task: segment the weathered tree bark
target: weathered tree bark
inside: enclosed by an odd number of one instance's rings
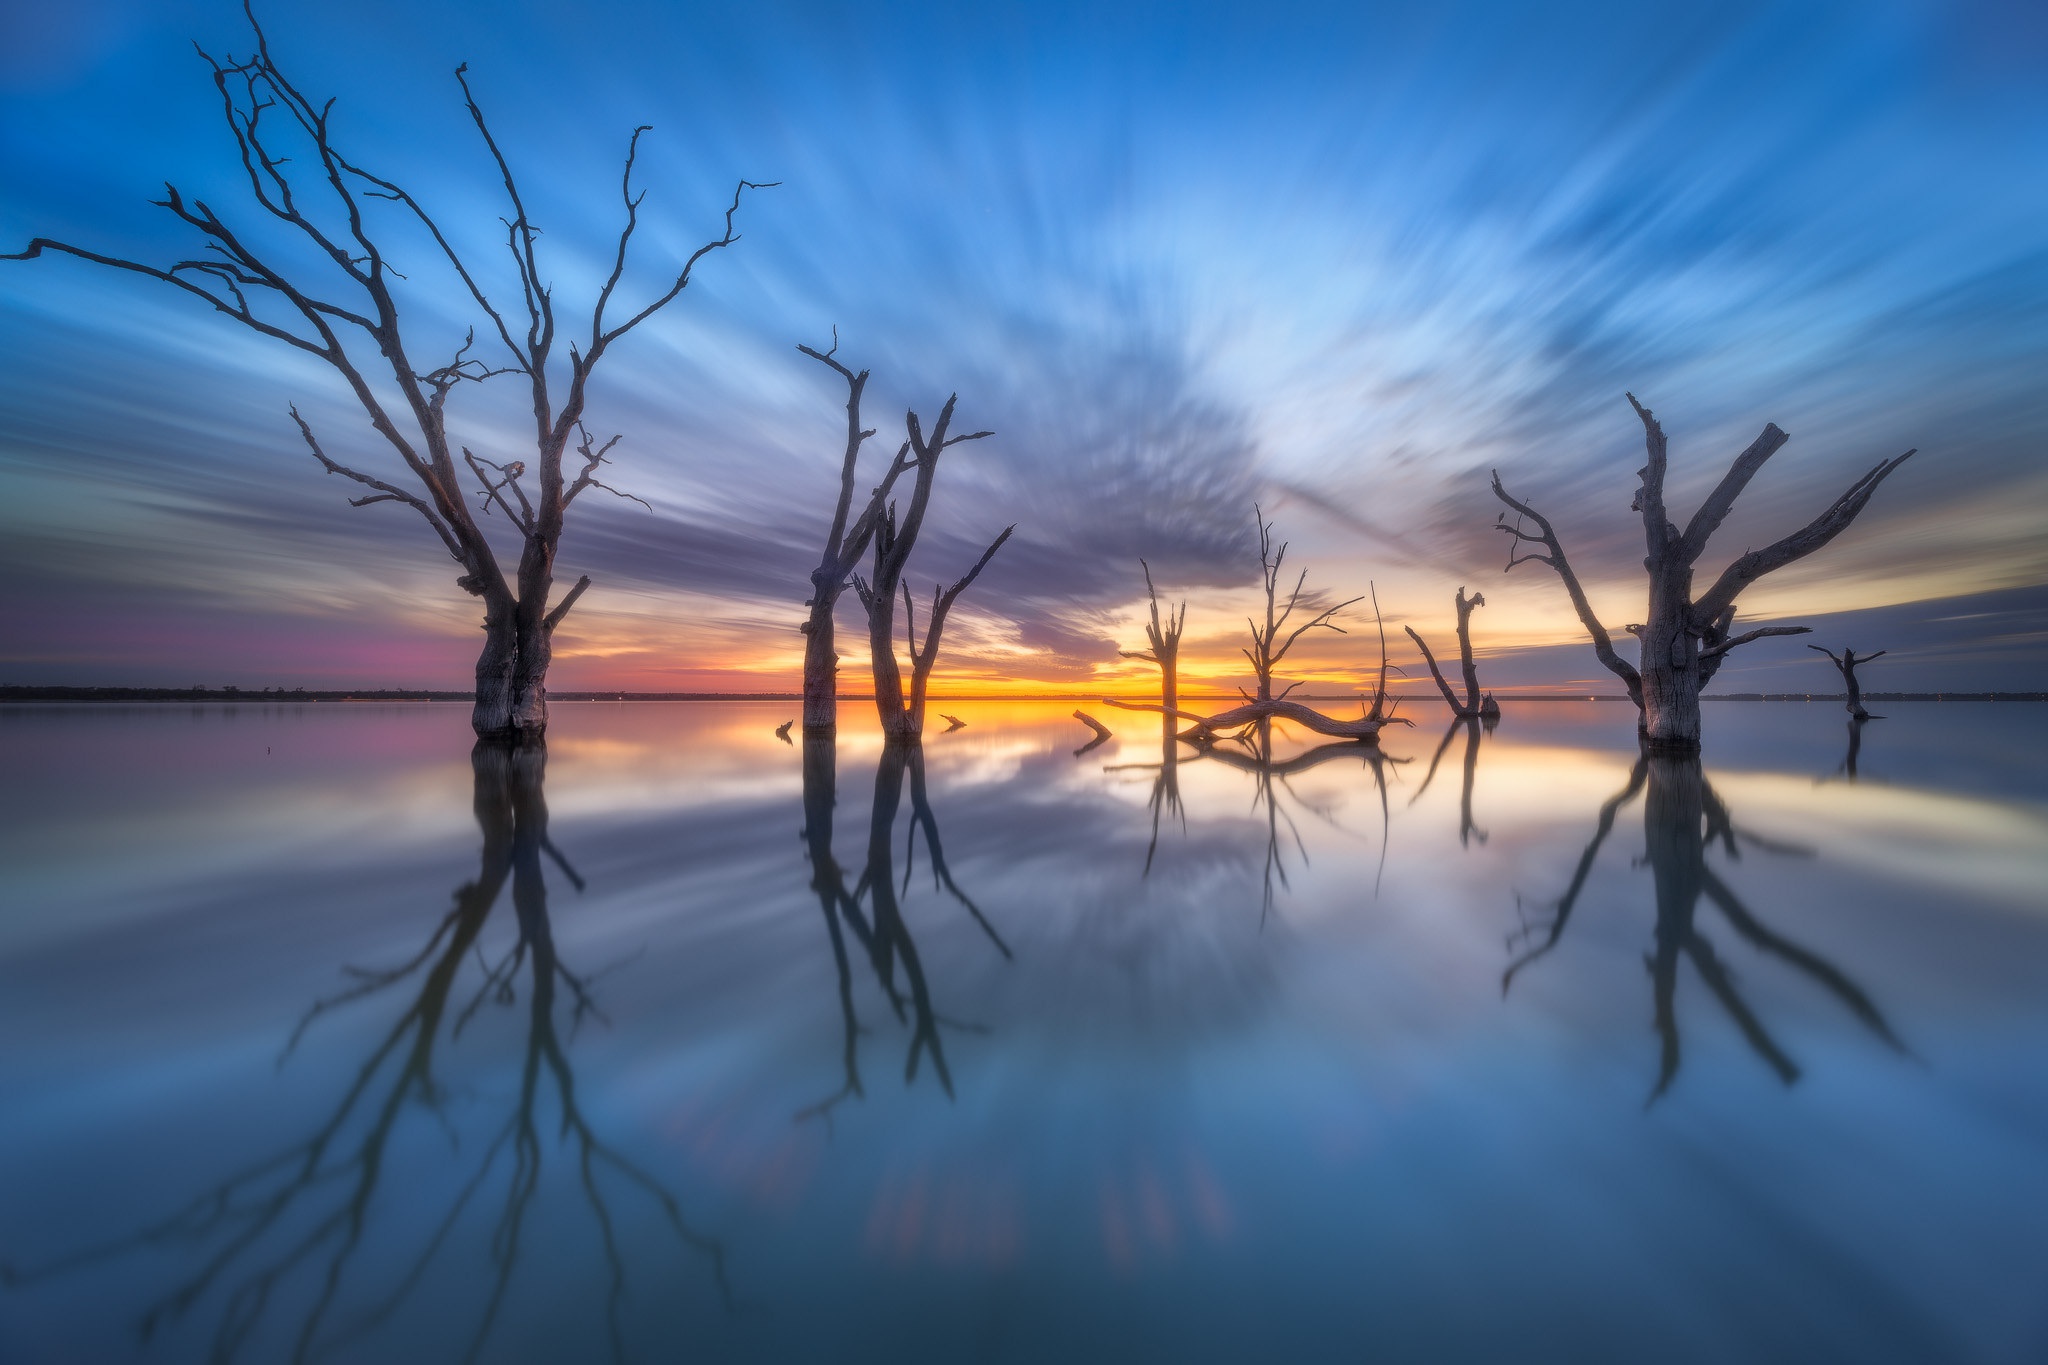
[[[866,551],[898,477],[915,465],[905,460],[909,445],[900,450],[857,518],[849,525],[860,449],[875,430],[862,428],[860,407],[869,370],[855,372],[835,359],[838,343],[835,327],[833,348],[823,353],[801,344],[796,349],[830,367],[843,378],[848,386],[846,440],[835,510],[818,566],[811,573],[812,595],[806,604],[810,613],[800,628],[806,637],[803,683],[803,724],[806,732],[830,734],[836,731],[836,681],[838,653],[835,646],[835,606]]]
[[[1886,654],[1888,650],[1882,650],[1874,654],[1859,658],[1852,649],[1846,648],[1841,656],[1836,656],[1832,651],[1817,645],[1808,645],[1809,649],[1826,654],[1843,678],[1847,691],[1846,708],[1851,716],[1859,720],[1874,719],[1863,706],[1861,690],[1855,671],[1859,665],[1868,663]]]
[[[912,600],[903,576],[926,514],[940,457],[946,448],[992,435],[988,430],[950,437],[948,432],[957,398],[954,394],[946,402],[928,440],[914,411],[905,415],[909,437],[895,464],[915,473],[910,500],[900,519],[893,503],[878,514],[873,527],[874,566],[872,582],[855,575],[852,582],[868,616],[875,702],[884,738],[893,743],[915,743],[922,735],[927,685],[935,663],[945,620],[956,599],[974,580],[1015,529],[1014,524],[998,535],[965,576],[946,589],[935,585],[930,621],[921,647],[908,609]],[[894,606],[899,591],[906,606],[906,632],[912,664],[911,686],[907,697],[894,647]]]
[[[589,582],[586,577],[550,608],[556,552],[567,506],[587,487],[610,488],[597,477],[618,437],[597,444],[584,427],[588,379],[610,346],[680,295],[702,257],[737,240],[732,222],[750,182],[739,182],[720,237],[694,250],[665,289],[622,322],[606,316],[623,276],[643,194],[631,185],[641,127],[630,138],[621,183],[624,217],[610,272],[591,307],[588,336],[570,346],[566,387],[558,394],[549,369],[557,335],[557,313],[535,249],[539,230],[529,217],[515,179],[460,66],[455,73],[468,110],[504,186],[506,239],[520,282],[525,325],[509,323],[433,218],[408,191],[354,162],[330,137],[331,102],[317,102],[296,88],[274,64],[262,29],[249,12],[257,52],[244,60],[206,56],[252,197],[266,219],[283,226],[289,244],[274,250],[171,185],[158,204],[204,237],[202,252],[164,268],[40,238],[4,259],[30,259],[50,251],[161,280],[263,335],[333,366],[410,478],[407,488],[332,460],[295,406],[290,413],[319,465],[371,490],[351,504],[401,503],[421,513],[461,572],[456,584],[483,602],[485,641],[477,662],[473,727],[481,737],[536,741],[548,718],[545,685],[554,629]],[[401,328],[392,267],[368,223],[373,200],[394,203],[423,227],[508,357],[496,368],[470,355],[476,328],[445,363],[422,370]],[[528,460],[479,457],[450,436],[444,404],[457,385],[502,375],[524,376],[533,412],[535,493],[522,488]],[[342,287],[336,297],[314,295],[284,264],[293,249],[310,252]],[[519,535],[521,550],[510,575],[478,517],[499,508]],[[562,462],[572,443],[584,466],[566,483]],[[468,486],[455,458],[458,450],[475,486]],[[329,204],[322,222],[312,204]]]
[[[1098,747],[1113,737],[1113,732],[1099,721],[1078,708],[1073,713],[1074,718],[1078,719],[1092,731],[1094,737],[1088,742],[1074,751],[1074,756],[1079,757]]]
[[[1143,651],[1119,651],[1120,657],[1154,663],[1161,670],[1161,704],[1169,713],[1177,707],[1177,655],[1185,621],[1186,603],[1182,602],[1162,620],[1157,592],[1149,571],[1149,564],[1141,558],[1141,566],[1147,583],[1150,618],[1145,630],[1150,648]]]
[[[1464,700],[1460,700],[1446,681],[1425,641],[1412,626],[1403,627],[1421,652],[1433,678],[1456,718],[1479,717],[1483,706],[1491,702],[1490,694],[1482,699],[1470,640],[1469,621],[1472,610],[1486,604],[1483,595],[1475,593],[1468,600],[1461,585],[1456,593],[1457,629],[1465,691]],[[1494,714],[1498,715],[1498,705],[1493,703]]]
[[[1642,734],[1651,747],[1696,752],[1700,739],[1699,695],[1729,650],[1760,638],[1808,632],[1806,627],[1762,627],[1731,637],[1738,593],[1755,579],[1817,551],[1844,530],[1865,507],[1879,484],[1916,452],[1878,463],[1805,527],[1760,550],[1748,551],[1730,564],[1704,594],[1693,596],[1693,566],[1747,484],[1789,437],[1773,423],[1738,457],[1681,533],[1668,518],[1663,503],[1667,439],[1656,419],[1630,395],[1629,400],[1645,428],[1648,457],[1632,509],[1641,514],[1647,543],[1648,613],[1644,623],[1626,627],[1640,639],[1640,669],[1620,660],[1569,565],[1551,524],[1530,506],[1507,494],[1496,471],[1491,484],[1495,495],[1519,516],[1512,526],[1501,515],[1496,525],[1512,539],[1508,568],[1532,560],[1557,571],[1604,664],[1621,679],[1640,710]],[[1515,548],[1525,543],[1543,546],[1543,553],[1515,554]]]

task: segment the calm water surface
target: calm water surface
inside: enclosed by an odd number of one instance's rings
[[[1630,713],[1613,703],[1515,704],[1490,736],[1427,707],[1376,754],[1278,733],[1264,749],[1166,750],[1148,718],[1096,709],[1119,733],[1087,753],[1070,704],[961,703],[915,759],[885,752],[858,704],[835,751],[777,740],[793,704],[562,704],[546,755],[472,754],[462,706],[0,708],[0,1172],[0,1360],[43,1361],[1799,1360],[2043,1362],[2048,1341],[2048,706],[1896,703],[1857,738],[1829,704],[1716,704],[1704,766],[1637,759]]]

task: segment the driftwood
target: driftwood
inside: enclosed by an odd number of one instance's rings
[[[967,722],[956,716],[946,713],[940,713],[942,719],[946,720],[948,724],[946,733],[951,733],[967,726]]]
[[[1352,721],[1339,720],[1322,714],[1298,702],[1283,700],[1254,701],[1208,716],[1178,708],[1170,710],[1156,704],[1136,703],[1104,698],[1103,704],[1123,709],[1163,713],[1192,723],[1194,732],[1206,740],[1212,740],[1225,732],[1270,719],[1291,721],[1318,734],[1361,742],[1375,741],[1380,730],[1387,721],[1368,717]]]
[[[1525,561],[1546,564],[1558,574],[1603,664],[1621,680],[1640,711],[1642,735],[1654,747],[1696,752],[1700,738],[1699,694],[1730,650],[1762,638],[1809,632],[1807,627],[1763,627],[1732,636],[1738,594],[1756,579],[1819,550],[1851,524],[1883,481],[1916,452],[1879,462],[1806,526],[1761,549],[1746,552],[1731,563],[1704,593],[1693,596],[1693,568],[1749,481],[1790,437],[1771,423],[1734,462],[1682,532],[1668,519],[1663,500],[1668,444],[1659,422],[1630,394],[1629,401],[1644,426],[1648,456],[1632,508],[1641,515],[1647,540],[1648,620],[1625,628],[1639,639],[1639,668],[1623,661],[1593,611],[1549,520],[1506,491],[1496,470],[1491,489],[1518,517],[1511,526],[1502,513],[1496,524],[1511,540],[1508,570]],[[1523,544],[1541,548],[1517,554]]]
[[[1857,720],[1876,719],[1863,706],[1860,685],[1855,671],[1858,666],[1875,660],[1889,652],[1885,650],[1859,658],[1853,649],[1846,648],[1840,656],[1822,646],[1809,644],[1809,648],[1827,655],[1843,678],[1847,691],[1846,710]]]
[[[787,744],[793,744],[790,735],[790,731],[795,721],[786,721],[775,729],[776,737]]]
[[[1076,709],[1072,715],[1094,732],[1094,739],[1074,751],[1074,756],[1079,757],[1091,751],[1113,737],[1113,732],[1106,726],[1082,710]]]
[[[766,187],[741,180],[725,213],[723,234],[694,249],[666,285],[621,321],[613,313],[644,193],[632,181],[642,126],[629,137],[620,185],[624,213],[609,274],[595,295],[585,331],[569,345],[565,386],[553,350],[572,325],[560,318],[537,247],[540,232],[461,66],[454,72],[468,112],[503,186],[505,234],[520,286],[516,317],[493,301],[439,224],[410,192],[355,161],[331,136],[332,104],[302,92],[274,63],[262,28],[245,5],[257,50],[248,58],[202,56],[209,66],[260,223],[277,228],[280,245],[264,246],[249,222],[231,224],[204,200],[190,200],[173,184],[157,203],[204,239],[199,252],[167,266],[151,265],[40,237],[3,259],[31,259],[50,251],[157,280],[191,295],[251,330],[324,362],[339,375],[403,470],[394,482],[335,460],[294,406],[289,413],[319,466],[369,490],[350,505],[401,504],[420,514],[461,572],[456,585],[483,602],[485,641],[475,669],[474,728],[481,737],[535,740],[545,732],[552,634],[590,581],[583,577],[551,607],[555,559],[567,507],[593,487],[622,496],[598,477],[619,437],[598,441],[584,427],[588,380],[613,345],[683,293],[702,258],[739,240],[732,226],[745,190]],[[387,201],[424,229],[479,316],[462,345],[439,364],[423,361],[401,326],[397,270],[372,231],[372,201]],[[463,446],[449,432],[445,404],[457,387],[515,375],[530,392],[535,444],[526,455],[494,459]],[[483,526],[495,507],[518,532],[517,567],[508,573]],[[318,296],[292,257],[299,250],[320,261],[336,292]],[[479,326],[504,349],[495,365],[471,354]],[[583,462],[572,478],[562,468],[571,450]]]

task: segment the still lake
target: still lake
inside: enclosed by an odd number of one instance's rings
[[[1267,750],[1164,751],[1155,719],[1089,706],[1118,733],[1088,752],[1071,703],[958,702],[911,761],[883,749],[866,703],[845,704],[837,751],[776,738],[794,703],[559,703],[546,755],[473,754],[463,705],[16,706],[0,708],[0,1264],[0,1359],[10,1362],[1455,1360],[2043,1362],[2048,1341],[2048,705],[1896,702],[1852,740],[1838,703],[1709,703],[1705,765],[1639,760],[1625,703],[1513,703],[1490,735],[1425,703],[1373,753],[1278,732]]]

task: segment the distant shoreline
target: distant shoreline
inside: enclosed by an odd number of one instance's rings
[[[278,689],[102,687],[0,685],[0,703],[57,702],[154,702],[240,704],[375,703],[467,703],[474,700],[470,692],[420,689]],[[549,693],[551,702],[801,702],[799,692],[650,692],[569,690]],[[2048,692],[1865,692],[1865,701],[2048,701]],[[928,700],[950,704],[995,701],[1101,702],[1107,694],[1077,692],[934,696]],[[1784,693],[1705,694],[1703,701],[1841,702],[1846,693]],[[1501,702],[1628,702],[1625,694],[1495,693]],[[1295,694],[1305,700],[1356,702],[1356,694]],[[1436,693],[1410,693],[1396,697],[1399,702],[1441,703]],[[1240,700],[1233,694],[1183,694],[1182,701]],[[1149,703],[1157,694],[1125,694],[1117,700]],[[839,694],[842,702],[871,702],[872,694]]]

